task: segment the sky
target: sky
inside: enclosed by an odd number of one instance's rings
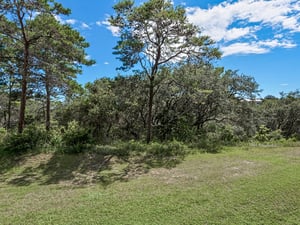
[[[288,92],[300,89],[300,0],[181,0],[173,0],[174,5],[181,5],[185,8],[189,22],[199,26],[203,35],[209,35],[216,43],[222,54],[222,59],[215,61],[215,66],[220,66],[226,69],[237,70],[239,74],[244,74],[254,77],[262,90],[261,97],[268,95],[279,96],[280,92]],[[108,17],[114,14],[113,6],[118,0],[89,0],[85,1],[63,0],[55,0],[65,7],[71,9],[72,13],[67,17],[57,17],[61,22],[70,24],[85,37],[90,46],[86,51],[89,58],[96,60],[96,64],[91,67],[84,67],[82,75],[78,75],[78,82],[82,84],[104,77],[113,77],[123,72],[116,70],[121,64],[112,53],[118,39],[117,30],[107,22]],[[137,5],[142,4],[146,0],[135,0]]]

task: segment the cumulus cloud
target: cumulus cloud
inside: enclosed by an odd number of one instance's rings
[[[292,48],[296,46],[289,37],[296,33],[300,32],[300,1],[296,0],[234,0],[228,0],[207,9],[203,9],[199,7],[190,7],[186,8],[189,21],[202,29],[202,33],[208,35],[219,44],[224,56],[236,54],[262,54],[270,51],[274,48]]]

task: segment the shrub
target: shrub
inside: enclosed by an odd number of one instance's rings
[[[67,128],[62,135],[62,141],[64,146],[63,151],[69,153],[78,153],[83,151],[88,148],[88,144],[91,143],[92,139],[89,131],[83,128],[79,125],[77,121],[71,121],[73,122],[69,122]]]
[[[220,152],[223,146],[223,142],[220,139],[220,137],[218,133],[210,132],[205,132],[196,137],[198,139],[194,141],[193,147],[196,147],[208,153],[216,153]]]
[[[53,147],[58,148],[62,147],[62,141],[63,143],[62,137],[63,139],[61,129],[57,128],[55,129],[50,130],[48,134],[49,138],[47,144],[47,145]]]
[[[268,141],[268,134],[270,131],[271,130],[264,125],[261,125],[256,133],[254,137],[257,141],[262,142]]]
[[[110,155],[120,157],[125,157],[129,156],[129,151],[125,148],[121,147],[124,145],[113,146],[109,145],[101,145],[99,146],[95,146],[94,150],[99,154],[104,155]]]
[[[255,137],[254,135],[255,140],[259,141],[260,142],[274,141],[278,141],[282,139],[283,139],[283,137],[281,131],[282,130],[277,130],[271,131],[270,129],[263,125],[261,125],[256,133]]]
[[[6,130],[4,128],[0,128],[0,143],[2,143],[7,134]]]
[[[166,143],[159,143],[155,142],[150,144],[146,146],[146,150],[149,154],[157,157],[161,157],[184,156],[186,153],[186,146],[179,142],[174,140]]]
[[[271,131],[268,135],[268,138],[269,140],[278,141],[283,139],[282,131],[278,129],[278,130]]]
[[[121,142],[116,144],[117,147],[120,155],[138,154],[139,154],[146,151],[146,144],[143,143],[138,141],[131,140],[127,142]]]
[[[5,152],[14,154],[15,153],[19,154],[24,153],[30,150],[36,150],[39,148],[37,147],[42,147],[44,143],[45,143],[47,138],[47,134],[45,130],[39,127],[32,125],[24,129],[23,133],[11,133],[7,135],[6,136],[3,141],[3,147],[2,147]]]
[[[199,149],[204,152],[211,153],[217,153],[221,151],[224,146],[228,146],[237,144],[237,143],[246,139],[246,136],[244,130],[240,127],[233,126],[229,125],[219,124],[214,122],[210,122],[201,130],[199,131],[198,135],[195,135],[192,140],[189,144],[190,147],[197,149]]]

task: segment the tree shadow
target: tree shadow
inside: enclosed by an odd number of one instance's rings
[[[102,178],[99,174],[102,171],[111,170],[111,159],[114,157],[110,155],[105,155],[94,153],[82,153],[80,154],[54,154],[47,164],[40,166],[43,170],[43,175],[48,179],[42,184],[50,184],[69,183],[75,185],[84,185],[94,183],[100,183],[106,186],[106,180]]]
[[[13,178],[7,182],[8,184],[18,186],[27,186],[40,180],[40,176],[35,172],[35,168],[31,167],[28,167],[23,170],[23,171]]]
[[[100,184],[105,187],[115,182],[125,182],[147,173],[148,173],[151,168],[156,168],[160,167],[171,168],[175,167],[185,158],[181,156],[165,157],[157,156],[145,153],[132,156],[127,155],[123,156],[117,155],[102,154],[95,152],[88,152],[76,154],[64,154],[57,152],[51,154],[50,158],[41,162],[35,166],[29,164],[28,166],[23,168],[23,170],[16,174],[10,180],[6,180],[7,184],[18,186],[26,186],[35,183],[42,185],[60,184],[63,185],[82,186],[94,184]],[[19,165],[20,161],[16,160],[11,162],[0,171],[0,173],[5,173],[5,171],[14,166]]]
[[[8,174],[11,169],[16,168],[23,164],[26,159],[26,158],[31,157],[32,154],[28,155],[29,154],[20,155],[22,154],[1,154],[0,157],[0,182],[5,182],[8,180],[9,176]],[[26,173],[29,174],[29,173],[30,172]]]

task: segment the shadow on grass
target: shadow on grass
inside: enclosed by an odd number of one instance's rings
[[[25,155],[21,155],[5,154],[1,154],[0,157],[0,182],[5,182],[8,178],[9,175],[8,174],[10,170],[18,168],[19,166],[23,164],[24,160],[29,156]],[[29,173],[30,172],[27,172],[28,176],[30,176]]]
[[[84,152],[86,153],[70,154],[54,153],[46,154],[44,160],[38,159],[32,160],[36,163],[23,163],[25,159],[20,156],[10,160],[6,165],[1,165],[0,175],[5,175],[6,172],[15,167],[19,167],[20,168],[5,177],[7,179],[0,181],[1,182],[5,182],[10,185],[21,186],[25,186],[36,183],[40,185],[60,184],[65,185],[83,186],[93,184],[99,184],[106,186],[118,181],[125,182],[146,173],[152,168],[164,167],[167,168],[173,168],[185,158],[182,156],[176,156],[168,157],[156,156],[151,154],[143,153],[131,155],[120,156],[106,154],[102,154],[95,152]]]

